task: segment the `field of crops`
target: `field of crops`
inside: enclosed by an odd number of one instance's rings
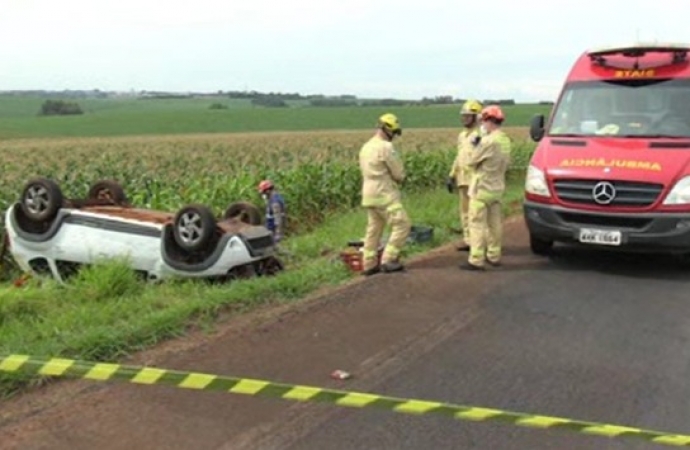
[[[31,177],[40,176],[56,179],[66,197],[77,198],[85,196],[90,185],[99,179],[114,179],[122,183],[133,204],[150,208],[174,211],[186,203],[197,202],[208,204],[220,215],[230,203],[239,200],[260,202],[255,187],[262,178],[272,178],[287,198],[291,216],[298,218],[292,225],[309,226],[318,222],[326,212],[357,206],[359,201],[360,177],[356,158],[362,143],[372,135],[370,130],[358,131],[284,133],[191,135],[187,136],[29,140],[0,142],[0,159],[3,176],[0,180],[0,208],[4,209],[19,198],[24,183]],[[455,154],[456,129],[408,130],[395,145],[404,156],[409,177],[404,190],[411,192],[442,186]],[[516,143],[514,167],[523,168],[534,146],[526,142],[526,130],[522,128],[508,129]]]

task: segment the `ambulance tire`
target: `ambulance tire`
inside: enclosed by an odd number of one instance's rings
[[[530,235],[530,246],[532,253],[541,256],[549,256],[551,253],[553,245],[553,241],[545,240],[538,238],[533,235]]]

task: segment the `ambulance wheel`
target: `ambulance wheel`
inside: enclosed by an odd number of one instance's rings
[[[680,254],[675,254],[674,253],[673,258],[677,264],[684,268],[686,268],[690,267],[690,253],[682,253]]]
[[[530,234],[530,246],[532,253],[542,256],[546,256],[550,255],[553,245],[553,241],[540,239]]]

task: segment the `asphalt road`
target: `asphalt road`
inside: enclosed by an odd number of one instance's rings
[[[507,225],[504,267],[482,273],[462,272],[456,265],[465,254],[446,247],[410,264],[407,273],[378,275],[308,301],[297,307],[269,310],[228,322],[216,336],[199,335],[140,355],[134,363],[360,391],[502,409],[690,434],[690,270],[667,258],[594,253],[588,250],[561,249],[551,258],[535,257],[529,251],[524,226],[519,218]],[[99,384],[81,381],[60,383],[10,401],[0,407],[0,448],[5,449],[299,449],[629,449],[666,448],[630,439],[615,440],[563,431],[530,429],[489,422],[469,422],[431,416],[413,416],[378,410],[364,410],[226,394],[118,384]],[[328,375],[336,368],[353,372],[352,380],[334,382]]]

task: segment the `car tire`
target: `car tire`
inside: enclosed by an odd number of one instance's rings
[[[252,225],[261,225],[263,217],[261,211],[253,204],[246,202],[234,202],[225,210],[224,219],[236,218],[245,223]]]
[[[184,207],[177,212],[174,218],[173,229],[173,236],[177,244],[185,251],[194,252],[205,249],[213,239],[216,232],[216,221],[213,213],[207,206],[195,204],[191,204]]]
[[[118,182],[111,180],[102,180],[93,184],[90,188],[88,194],[88,199],[93,200],[98,200],[107,199],[112,201],[116,205],[125,205],[130,204],[122,186]]]
[[[552,249],[553,245],[553,241],[541,239],[534,236],[530,234],[530,246],[532,253],[542,256],[547,256],[551,254]]]
[[[29,181],[25,186],[22,192],[20,206],[24,214],[29,220],[40,223],[52,221],[56,216],[63,204],[64,198],[61,190],[57,183],[52,180],[45,178],[36,178]]]

